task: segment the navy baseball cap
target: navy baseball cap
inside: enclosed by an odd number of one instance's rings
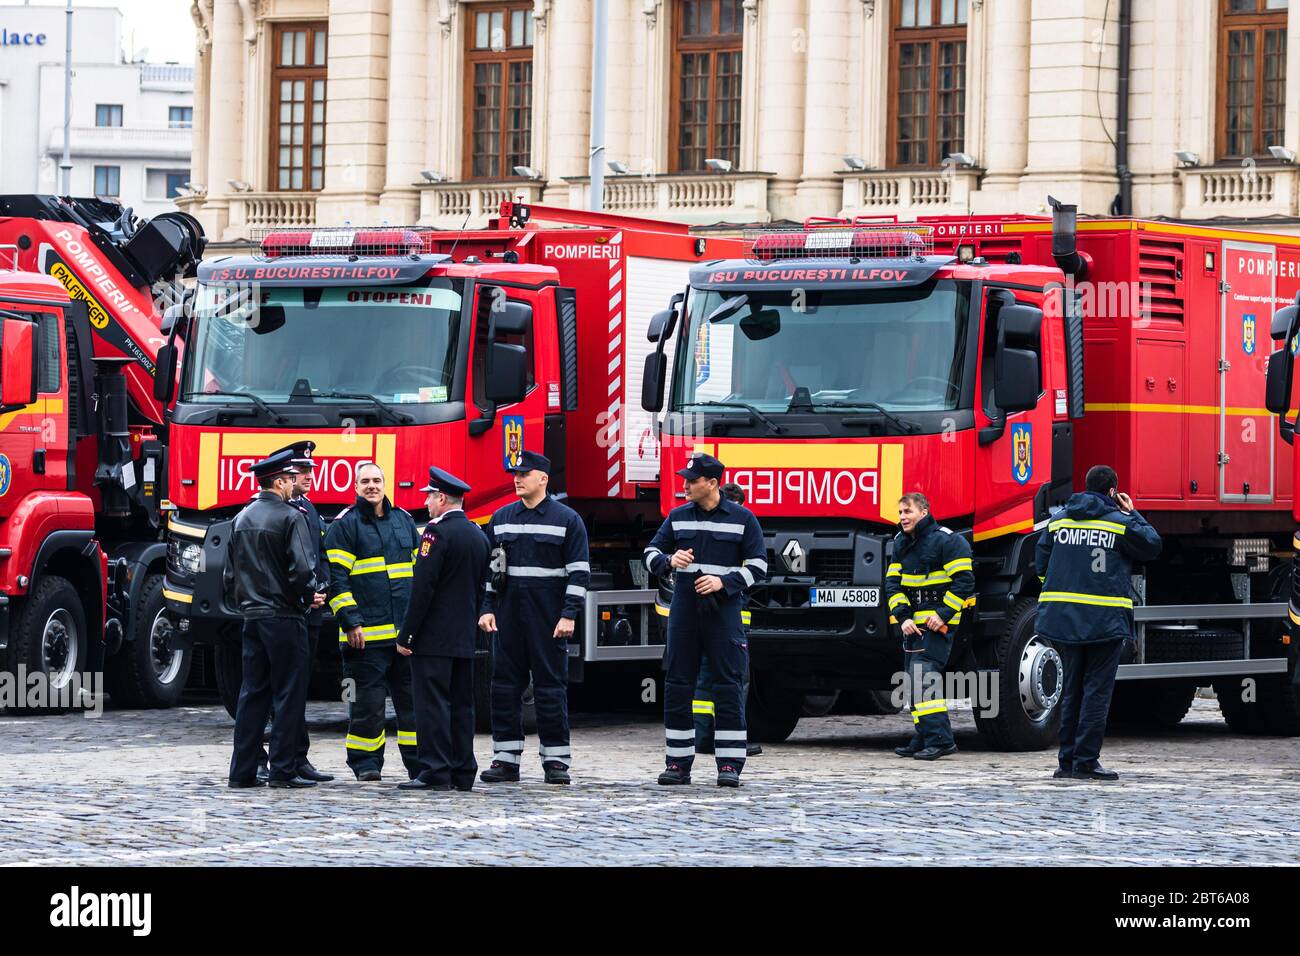
[[[676,472],[679,476],[689,479],[708,478],[720,480],[724,472],[724,466],[719,460],[712,456],[701,453],[696,453],[691,456],[686,466]]]
[[[520,474],[535,470],[540,471],[549,475],[551,468],[551,460],[544,455],[526,450],[521,452],[518,464],[505,468],[509,472]]]
[[[258,479],[278,476],[282,474],[295,475],[299,473],[294,466],[293,458],[294,452],[290,449],[282,449],[251,465],[251,471]]]
[[[446,471],[432,465],[429,469],[429,480],[427,485],[419,490],[426,492],[437,491],[455,498],[462,498],[471,490],[470,486],[460,479]]]

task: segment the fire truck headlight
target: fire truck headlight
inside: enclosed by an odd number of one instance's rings
[[[172,569],[178,572],[192,575],[197,573],[201,570],[202,552],[201,545],[196,543],[180,542],[173,539],[168,548],[168,559]]]

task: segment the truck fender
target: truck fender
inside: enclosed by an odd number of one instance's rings
[[[136,606],[150,567],[156,564],[165,566],[167,547],[165,542],[150,541],[146,542],[129,542],[121,544],[109,554],[110,577],[110,599],[121,619],[123,640],[133,640],[133,630],[129,625],[128,616]],[[113,570],[120,566],[122,571]]]
[[[990,541],[983,554],[977,554],[975,564],[976,568],[978,601],[976,606],[978,626],[973,639],[977,642],[1000,633],[1013,606],[1022,598],[1035,596],[1040,589],[1033,561],[1040,530],[1036,530],[1027,534],[1007,536]]]
[[[101,639],[89,641],[89,666],[92,671],[102,670],[105,648],[103,639],[105,622],[104,613],[104,564],[100,545],[92,530],[61,530],[50,533],[43,541],[32,564],[28,593],[34,590],[56,559],[69,562],[76,568],[76,573],[68,576],[81,597],[89,635],[99,634]]]

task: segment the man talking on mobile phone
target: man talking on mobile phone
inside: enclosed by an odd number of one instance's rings
[[[1133,637],[1131,578],[1133,563],[1153,560],[1163,547],[1158,533],[1136,510],[1129,496],[1119,491],[1116,471],[1107,465],[1095,465],[1086,473],[1085,491],[1072,495],[1063,507],[1052,514],[1037,543],[1035,562],[1041,582],[1036,627],[1038,635],[1052,644],[1061,655],[1064,670],[1061,703],[1060,745],[1056,778],[1114,781],[1120,775],[1100,765],[1099,756],[1119,662],[1125,641]]]

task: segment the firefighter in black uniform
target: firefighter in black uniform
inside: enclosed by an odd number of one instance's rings
[[[415,522],[407,512],[392,505],[384,493],[384,473],[375,463],[365,463],[356,467],[357,500],[338,516],[327,531],[326,546],[331,569],[329,602],[339,626],[344,678],[352,682],[346,750],[347,762],[360,781],[380,781],[386,744],[385,701],[391,695],[396,713],[399,751],[410,779],[420,773],[412,700],[410,663],[394,650],[398,624],[404,619],[409,599],[419,538]]]
[[[645,563],[651,574],[664,575],[675,569],[665,660],[665,708],[666,770],[658,776],[660,785],[688,784],[695,753],[692,701],[703,653],[708,655],[714,675],[712,699],[715,705],[715,755],[719,786],[738,787],[747,752],[743,690],[748,665],[748,642],[741,618],[745,591],[767,576],[766,552],[761,527],[752,512],[722,497],[718,487],[725,468],[715,457],[697,453],[678,474],[683,477],[688,503],[672,510],[644,552]]]
[[[893,540],[892,560],[886,571],[885,588],[891,625],[901,621],[905,663],[914,728],[912,741],[894,750],[900,756],[932,761],[956,752],[942,680],[964,607],[973,606],[975,586],[971,547],[967,541],[932,519],[927,498],[919,493],[909,493],[899,500],[900,531]]]
[[[1160,553],[1162,542],[1157,532],[1134,508],[1130,497],[1117,491],[1117,473],[1107,465],[1092,466],[1085,477],[1085,491],[1075,494],[1050,518],[1037,543],[1035,563],[1042,582],[1036,621],[1036,632],[1060,652],[1063,666],[1060,739],[1056,778],[1117,781],[1119,774],[1100,765],[1099,756],[1119,662],[1125,641],[1133,637],[1131,577],[1133,563],[1152,560]]]
[[[399,785],[399,789],[471,791],[477,767],[474,755],[474,699],[473,676],[477,625],[488,565],[489,547],[485,534],[463,511],[463,499],[471,488],[461,480],[437,467],[431,467],[425,489],[430,519],[423,534],[416,559],[411,600],[398,634],[397,651],[411,659],[418,752],[423,771],[415,778]]]
[[[242,685],[237,707],[229,784],[233,789],[259,786],[257,771],[261,761],[263,734],[273,707],[278,717],[272,726],[270,742],[270,787],[307,788],[316,783],[297,774],[296,752],[302,732],[309,670],[305,613],[318,589],[315,577],[316,545],[302,513],[288,503],[296,474],[291,463],[292,453],[282,452],[254,464],[251,470],[262,489],[235,519],[228,541],[223,585],[244,618]]]
[[[492,573],[488,582],[479,627],[494,635],[491,701],[494,760],[480,778],[486,783],[517,782],[524,741],[520,700],[532,674],[542,764],[546,783],[569,784],[571,756],[567,701],[567,642],[584,607],[590,572],[587,531],[581,519],[572,509],[546,494],[551,462],[545,455],[523,450],[517,463],[506,469],[514,473],[515,492],[519,500],[496,511],[485,528],[492,550]]]

